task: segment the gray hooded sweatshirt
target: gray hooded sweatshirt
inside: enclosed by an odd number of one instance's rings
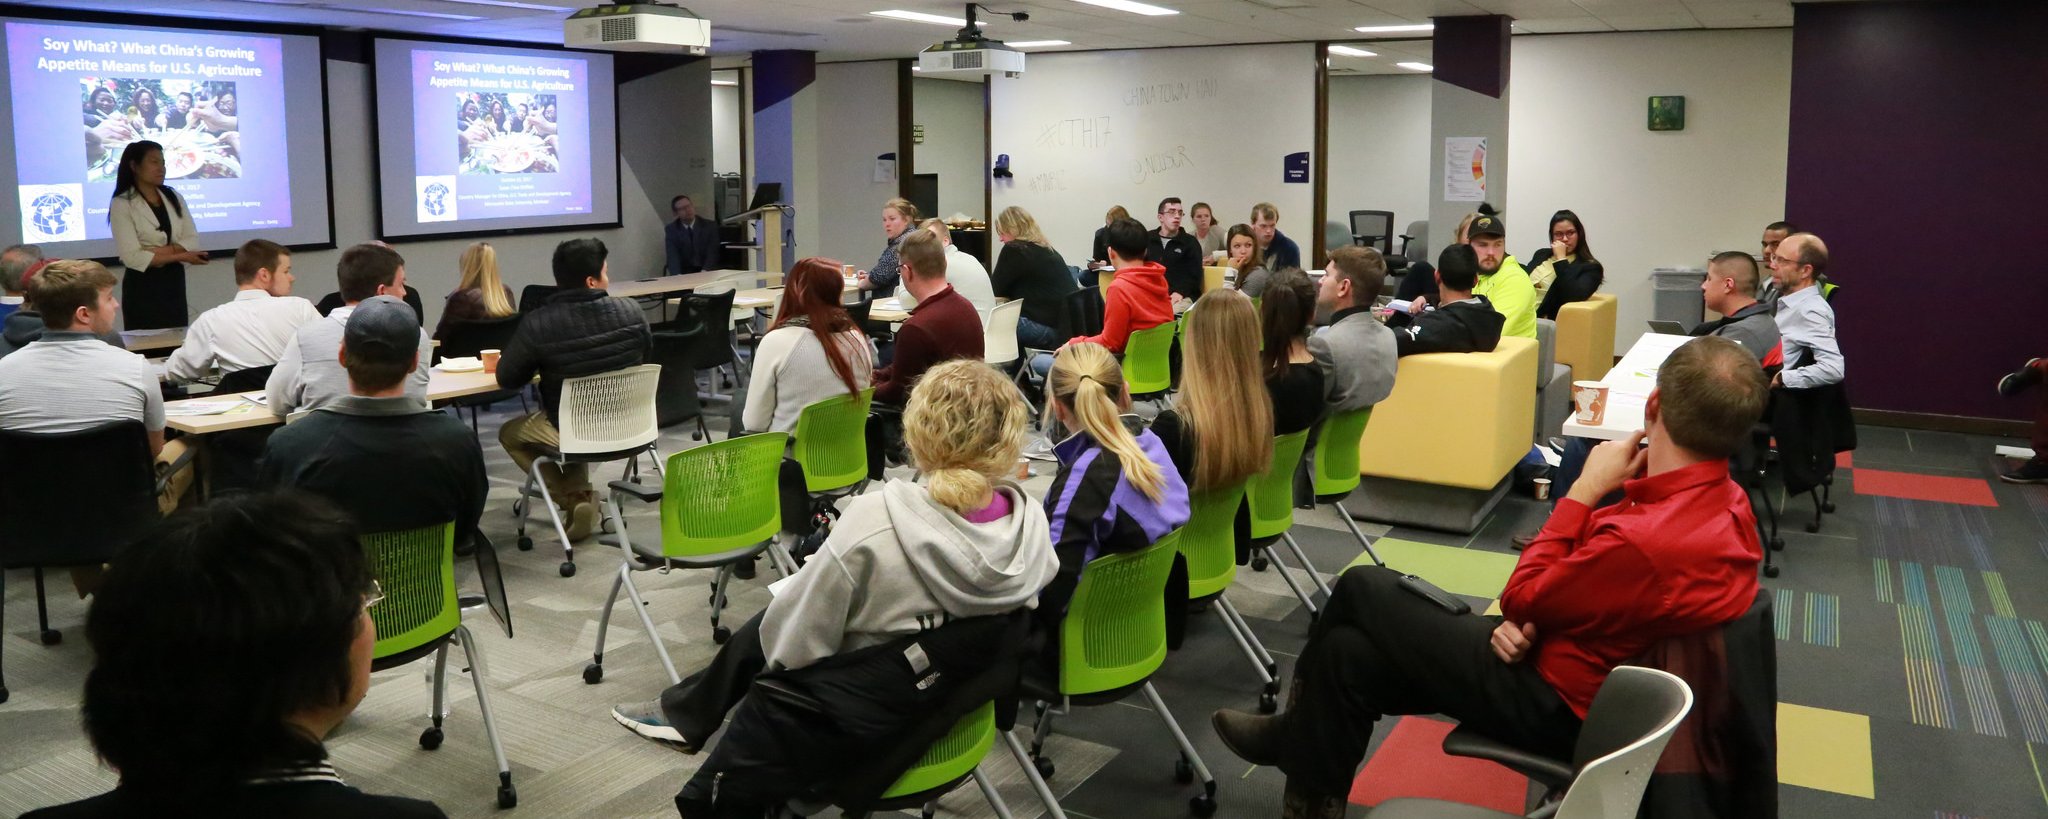
[[[856,496],[821,548],[773,599],[763,617],[759,633],[770,668],[798,669],[828,657],[868,647],[943,624],[948,619],[1000,614],[1034,606],[1038,593],[1059,570],[1044,510],[1013,482],[997,482],[996,491],[1008,495],[1010,514],[998,520],[975,524],[932,500],[924,488],[909,482],[891,479],[880,492]]]

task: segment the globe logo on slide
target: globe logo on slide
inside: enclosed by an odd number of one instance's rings
[[[80,241],[86,239],[82,203],[83,197],[82,184],[58,184],[54,185],[24,185],[20,187],[24,239],[29,242],[47,242]]]
[[[458,220],[458,202],[455,177],[442,175],[416,177],[416,219],[419,223],[448,222]]]

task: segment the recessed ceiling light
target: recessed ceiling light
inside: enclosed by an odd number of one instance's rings
[[[1361,33],[1388,33],[1432,31],[1434,27],[1433,23],[1424,23],[1421,24],[1387,25],[1377,26],[1363,26],[1353,29]]]
[[[870,11],[868,15],[902,20],[959,27],[964,27],[966,23],[965,19],[948,17],[941,15],[905,10]]]
[[[448,0],[452,2],[470,4],[522,9],[547,12],[568,12],[577,11],[575,7],[564,6],[527,2],[520,2],[516,0]]]
[[[1076,2],[1132,13],[1151,16],[1177,15],[1180,11],[1130,0],[1076,0]]]
[[[1433,71],[1433,66],[1429,64],[1417,62],[1397,62],[1398,67],[1414,71],[1427,72]]]
[[[1005,43],[1014,48],[1052,47],[1072,45],[1071,42],[1063,40],[1034,40],[1030,41],[1016,41]]]
[[[714,79],[709,82],[714,86],[737,86],[738,82],[735,80],[725,80]]]
[[[1352,47],[1337,45],[1329,46],[1328,51],[1333,54],[1350,57],[1366,58],[1378,56],[1376,52],[1369,51]]]

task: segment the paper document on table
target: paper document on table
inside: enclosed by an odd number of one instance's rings
[[[254,406],[240,397],[225,399],[204,399],[169,402],[165,404],[165,414],[170,417],[186,417],[216,415],[252,410]]]
[[[879,300],[874,303],[874,309],[889,311],[901,311],[905,310],[899,298],[892,298]]]
[[[1387,309],[1397,313],[1408,313],[1412,308],[1412,301],[1408,300],[1404,300],[1394,299],[1387,302],[1384,306]],[[1435,308],[1425,305],[1425,312],[1433,310]]]
[[[172,328],[142,329],[126,330],[122,331],[120,335],[127,336],[151,336],[176,332],[180,333],[184,332],[186,328],[178,327]]]

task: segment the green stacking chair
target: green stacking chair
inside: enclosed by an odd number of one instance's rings
[[[971,777],[998,818],[1009,819],[1012,815],[1006,802],[979,768],[980,762],[992,748],[999,732],[993,702],[984,704],[965,715],[871,805],[863,805],[848,815],[866,816],[873,812],[918,807],[922,819],[932,819],[936,814],[937,800]],[[1064,819],[1065,815],[1048,788],[1027,765],[1025,769],[1053,818]],[[1026,764],[1021,749],[1012,737],[1004,735],[1020,765]]]
[[[1213,600],[1210,607],[1259,674],[1263,684],[1259,707],[1262,713],[1276,712],[1278,691],[1277,664],[1225,595],[1237,572],[1234,527],[1235,515],[1245,496],[1243,483],[1226,489],[1192,495],[1190,520],[1178,531],[1177,546],[1187,565],[1190,601]]]
[[[449,642],[459,642],[466,657],[486,734],[496,761],[499,780],[497,803],[500,809],[516,807],[517,795],[511,781],[511,772],[496,727],[485,681],[487,673],[481,649],[463,622],[454,579],[453,562],[453,522],[423,528],[362,536],[361,543],[385,598],[368,609],[379,635],[374,644],[372,670],[382,671],[434,656],[431,723],[418,740],[423,750],[436,750],[442,743]],[[479,550],[491,548],[480,542]]]
[[[1178,548],[1176,531],[1143,550],[1101,556],[1086,565],[1061,625],[1056,690],[1047,690],[1044,682],[1026,674],[1025,689],[1038,700],[1037,724],[1030,752],[1035,769],[1050,778],[1055,766],[1041,753],[1055,714],[1080,706],[1102,705],[1119,701],[1134,692],[1142,692],[1181,750],[1174,777],[1181,783],[1193,783],[1199,775],[1204,791],[1190,800],[1191,811],[1200,818],[1215,814],[1215,781],[1149,679],[1167,655],[1164,590]],[[1062,703],[1057,709],[1049,704],[1055,699]]]
[[[670,457],[659,489],[624,480],[611,482],[605,512],[615,525],[622,560],[599,622],[593,659],[583,673],[586,684],[598,683],[603,677],[602,661],[609,619],[622,587],[626,592],[672,684],[681,680],[631,577],[634,571],[717,568],[712,594],[713,642],[723,645],[731,631],[718,623],[735,565],[752,560],[767,548],[785,573],[792,564],[774,541],[781,521],[777,483],[787,433],[772,432],[742,436],[682,451]],[[657,544],[632,542],[618,505],[621,493],[660,505],[661,537]]]
[[[1127,391],[1135,400],[1156,400],[1172,390],[1170,355],[1178,322],[1169,322],[1131,333],[1126,344],[1122,365]]]
[[[874,391],[870,387],[855,395],[840,395],[820,400],[805,407],[800,414],[794,436],[793,457],[802,466],[807,489],[814,496],[856,494],[869,478],[864,434]]]
[[[1276,436],[1272,461],[1267,471],[1251,479],[1246,487],[1250,521],[1250,534],[1254,548],[1276,564],[1284,581],[1313,616],[1320,612],[1311,597],[1287,572],[1287,566],[1271,548],[1276,541],[1284,541],[1326,600],[1332,592],[1289,532],[1293,522],[1293,482],[1296,466],[1300,463],[1308,431]]]
[[[1334,506],[1340,519],[1358,540],[1367,555],[1378,565],[1385,566],[1342,502],[1361,483],[1359,443],[1372,414],[1372,406],[1360,409],[1332,414],[1323,421],[1313,460],[1313,491],[1317,503],[1328,503]]]

